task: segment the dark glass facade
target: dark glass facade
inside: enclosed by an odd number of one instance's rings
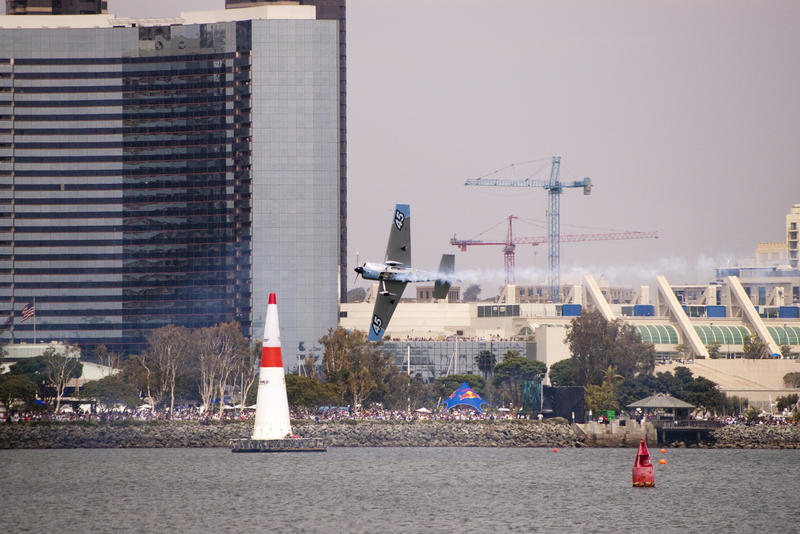
[[[245,20],[210,24],[73,29],[0,30],[0,314],[10,318],[0,339],[6,342],[64,340],[78,343],[89,350],[100,343],[122,353],[140,351],[150,330],[172,323],[195,328],[235,319],[247,336],[262,336],[263,318],[267,291],[277,291],[283,305],[294,312],[281,317],[282,336],[293,345],[298,339],[313,343],[336,321],[337,249],[317,242],[337,240],[338,157],[326,148],[338,144],[336,113],[336,25],[312,20]],[[310,158],[309,185],[321,191],[311,199],[295,199],[288,214],[281,198],[292,195],[303,175],[287,154]],[[22,321],[21,309],[35,300],[36,318]],[[313,279],[299,290],[286,272]],[[319,295],[317,307],[303,313],[311,295]],[[288,244],[278,236],[299,234]],[[317,134],[306,140],[299,134],[315,130]]]
[[[313,5],[316,9],[316,18],[320,20],[336,20],[338,24],[339,111],[339,225],[339,265],[347,266],[347,115],[347,99],[346,90],[347,86],[346,23],[346,0],[296,0],[297,5]],[[285,4],[286,0],[225,0],[226,9],[242,8],[281,3]],[[347,269],[343,268],[340,273],[340,298],[342,302],[347,302],[348,282],[348,276]]]
[[[534,344],[521,341],[482,341],[460,340],[458,341],[385,341],[382,348],[391,355],[395,364],[413,377],[426,381],[431,381],[453,374],[482,374],[478,366],[478,357],[482,351],[490,351],[499,363],[509,351],[517,351],[521,357],[528,357],[529,351],[533,360]]]
[[[107,0],[6,0],[6,14],[11,15],[37,15],[50,14],[54,15],[63,14],[98,14],[107,13]]]

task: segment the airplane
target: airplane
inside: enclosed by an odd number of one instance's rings
[[[355,268],[355,272],[367,280],[378,280],[379,289],[368,334],[368,341],[377,341],[381,340],[405,288],[408,282],[435,282],[433,298],[438,299],[446,298],[453,278],[455,255],[443,253],[438,272],[434,273],[411,268],[410,211],[410,205],[397,203],[395,207],[384,263],[368,262]]]

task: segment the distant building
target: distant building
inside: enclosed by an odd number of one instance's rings
[[[311,347],[336,321],[346,242],[342,107],[344,97],[341,29],[338,18],[319,19],[315,6],[281,2],[243,9],[191,12],[169,19],[128,19],[109,14],[17,16],[0,16],[0,322],[8,321],[0,342],[67,340],[89,351],[101,343],[116,352],[140,352],[151,330],[170,324],[195,328],[236,320],[247,336],[262,337],[268,291],[277,292],[284,351],[292,355],[301,342]],[[20,311],[35,300],[35,315],[25,318]]]
[[[433,302],[434,286],[432,285],[418,285],[416,288],[416,302]],[[451,286],[448,292],[447,298],[441,300],[446,300],[449,302],[460,302],[460,287],[456,286]]]
[[[800,231],[800,203],[795,203],[786,216],[786,242],[757,243],[755,266],[749,263],[735,266],[716,269],[716,277],[720,280],[727,276],[735,276],[739,278],[746,293],[754,305],[759,307],[761,315],[778,317],[781,312],[780,307],[800,304],[800,267],[798,267],[798,235]]]
[[[91,14],[102,14],[107,13],[107,0],[6,0],[6,15],[68,15]]]
[[[430,381],[453,374],[471,374],[482,375],[478,365],[478,357],[483,350],[494,354],[497,365],[512,351],[520,356],[535,359],[535,345],[521,341],[495,341],[468,339],[452,339],[439,341],[385,341],[380,348],[391,355],[395,364],[412,377],[426,381]]]
[[[339,170],[339,203],[338,212],[339,216],[338,237],[339,263],[342,267],[339,276],[339,291],[341,302],[347,302],[347,294],[348,274],[345,267],[348,263],[347,252],[347,100],[346,7],[346,0],[225,0],[225,9],[235,9],[274,5],[288,5],[315,6],[317,20],[335,20],[338,24],[338,112],[338,123],[339,131],[338,148]]]
[[[800,203],[795,203],[786,217],[786,232],[788,261],[791,268],[796,269],[800,269],[800,239],[798,239],[800,228]]]
[[[788,256],[787,247],[787,242],[764,242],[757,243],[755,253],[756,267],[777,267],[787,265]]]

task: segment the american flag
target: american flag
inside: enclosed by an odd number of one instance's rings
[[[35,308],[32,302],[26,305],[21,311],[22,320],[23,322],[35,316]]]

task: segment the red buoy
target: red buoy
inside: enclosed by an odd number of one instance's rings
[[[649,453],[644,439],[641,439],[639,445],[635,462],[632,473],[633,487],[654,487],[654,468],[650,461]]]

